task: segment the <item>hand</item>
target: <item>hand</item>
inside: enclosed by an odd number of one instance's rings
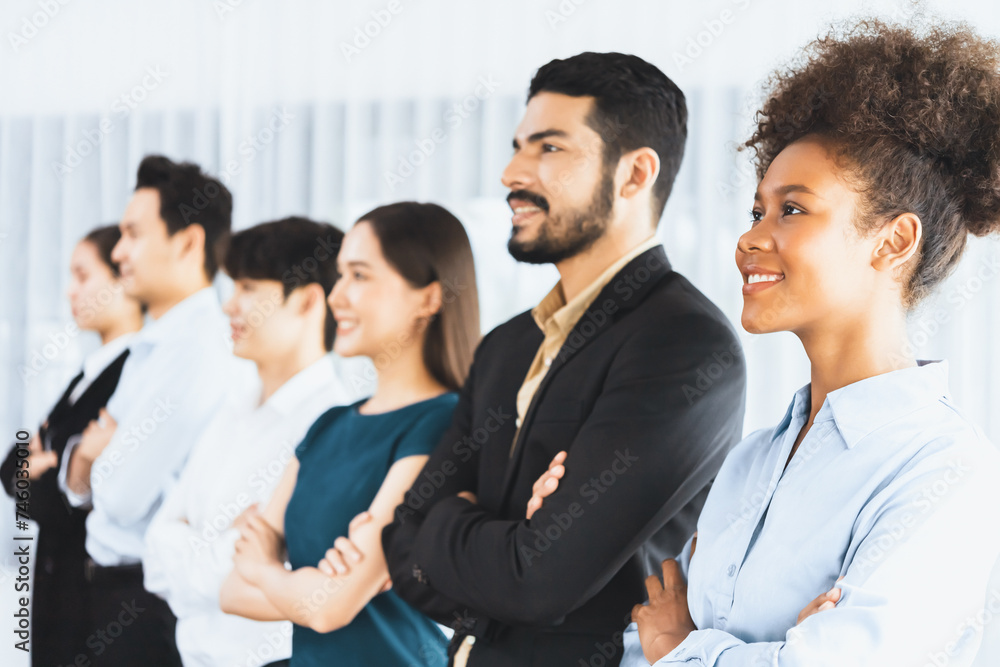
[[[530,520],[535,512],[541,508],[544,499],[556,491],[559,485],[559,481],[565,473],[564,463],[567,456],[566,451],[560,451],[551,461],[546,472],[542,474],[533,486],[533,494],[527,505],[526,518]]]
[[[234,565],[239,573],[246,579],[252,583],[256,582],[263,568],[276,565],[283,568],[283,539],[257,511],[250,512],[248,508],[244,525],[241,531],[241,536],[235,544]]]
[[[357,546],[354,540],[359,527],[370,522],[373,518],[370,512],[365,511],[353,518],[348,527],[348,537],[339,537],[335,540],[333,548],[328,550],[323,560],[318,563],[318,569],[329,576],[347,576],[351,570],[350,563],[355,565],[364,560],[364,554]],[[384,593],[392,588],[392,581],[387,575],[386,580],[378,593]]]
[[[50,469],[58,465],[59,461],[58,456],[53,450],[45,451],[40,437],[40,433],[36,432],[29,442],[28,448],[27,467],[29,479],[35,479],[39,478]]]
[[[457,496],[466,500],[473,504],[477,504],[478,500],[476,495],[469,491],[462,491],[457,494]]]
[[[796,625],[801,624],[805,619],[814,614],[833,608],[839,600],[842,592],[840,588],[834,587],[818,596],[803,608],[797,619]],[[837,581],[843,580],[843,576],[840,576]]]
[[[632,611],[632,620],[637,623],[639,636],[645,658],[650,664],[655,663],[677,647],[689,634],[697,629],[690,614],[687,601],[687,586],[679,565],[674,559],[667,559],[662,562],[663,584],[654,574],[646,578],[646,584],[649,600],[647,605],[636,605]]]
[[[242,532],[243,528],[247,523],[249,516],[253,514],[260,514],[259,508],[259,504],[255,503],[246,508],[246,509],[233,520],[231,527],[241,531]]]
[[[74,450],[74,455],[79,455],[92,462],[101,454],[110,442],[118,425],[105,408],[100,408],[98,420],[92,420],[84,430],[80,442]]]

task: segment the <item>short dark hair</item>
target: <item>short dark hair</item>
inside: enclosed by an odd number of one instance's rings
[[[743,146],[754,150],[758,178],[762,178],[777,155],[790,144],[810,134],[824,139],[838,158],[845,159],[864,201],[856,224],[861,232],[872,232],[902,213],[915,213],[922,222],[922,239],[919,251],[910,261],[904,287],[905,306],[912,307],[928,294],[958,265],[969,233],[980,236],[1000,231],[1000,44],[981,37],[963,24],[897,25],[870,19],[843,25],[811,43],[792,66],[776,71],[767,83],[766,101],[757,113],[757,128]]]
[[[219,257],[231,228],[233,202],[231,193],[219,180],[204,173],[197,164],[186,162],[176,163],[164,156],[150,155],[144,158],[138,167],[136,189],[152,188],[158,191],[160,198],[160,216],[166,224],[168,235],[172,235],[192,224],[199,224],[205,231],[205,253],[204,268],[207,278],[213,279],[219,267]]]
[[[99,227],[90,231],[82,240],[91,244],[96,250],[99,257],[104,264],[108,266],[115,278],[120,278],[120,268],[118,263],[112,260],[112,250],[121,238],[121,232],[118,224],[111,224]]]
[[[338,278],[336,259],[345,233],[332,225],[294,216],[263,223],[232,234],[225,252],[223,264],[226,273],[233,279],[275,280],[282,283],[285,298],[296,288],[315,283],[321,286],[325,295],[329,296]],[[337,327],[330,310],[326,308],[324,331],[324,346],[328,351],[332,349]]]
[[[593,109],[587,120],[589,126],[600,135],[604,144],[604,167],[616,164],[624,153],[644,147],[653,149],[660,158],[660,171],[653,187],[653,205],[654,221],[658,222],[668,199],[682,160],[687,133],[687,113],[685,97],[677,85],[656,67],[636,56],[627,54],[586,52],[566,59],[556,59],[541,67],[534,76],[529,87],[528,100],[542,92],[552,92],[577,97],[590,96],[595,100]]]
[[[436,380],[453,392],[460,389],[467,377],[480,336],[479,306],[473,256],[470,242],[461,222],[445,208],[432,203],[400,202],[379,207],[360,217],[357,224],[369,223],[380,243],[383,258],[411,285],[422,288],[436,281],[441,282],[443,295],[441,309],[429,323],[423,349],[424,364]]]

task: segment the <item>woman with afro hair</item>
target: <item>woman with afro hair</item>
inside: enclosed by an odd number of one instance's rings
[[[697,532],[677,560],[664,560],[662,575],[647,578],[648,604],[635,606],[625,637],[622,665],[753,666],[874,666],[969,665],[974,660],[989,612],[1000,612],[1000,591],[987,594],[990,573],[1000,554],[1000,457],[995,447],[954,405],[949,395],[946,363],[918,361],[907,354],[906,314],[954,269],[970,234],[985,235],[1000,228],[1000,47],[955,24],[921,29],[866,21],[813,42],[791,68],[774,75],[754,133],[744,146],[754,150],[759,181],[748,230],[738,241],[735,259],[743,278],[743,326],[752,333],[791,331],[799,338],[811,362],[811,383],[797,392],[778,426],[752,433],[732,450],[721,468],[698,521]],[[544,477],[535,487],[543,498],[556,486]],[[560,477],[561,465],[546,475]]]

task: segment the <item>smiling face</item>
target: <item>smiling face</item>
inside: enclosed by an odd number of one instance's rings
[[[333,351],[344,357],[360,355],[376,359],[385,354],[392,357],[405,348],[421,343],[427,315],[427,288],[415,288],[384,258],[378,238],[369,224],[361,220],[345,236],[337,258],[337,265],[340,276],[329,296],[328,302],[338,325]]]
[[[267,361],[287,354],[300,340],[298,333],[303,326],[302,317],[297,316],[293,297],[297,294],[293,291],[287,300],[284,295],[282,283],[276,280],[241,278],[234,281],[233,295],[223,306],[223,310],[230,319],[233,352],[237,356],[257,362]]]
[[[513,141],[514,154],[502,175],[502,184],[511,190],[508,201],[514,213],[508,249],[515,260],[532,263],[556,263],[583,252],[606,232],[613,205],[613,171],[604,169],[602,138],[585,122],[595,102],[592,97],[576,97],[543,91],[531,98]]]
[[[862,198],[846,181],[847,174],[817,137],[808,136],[789,145],[776,156],[758,187],[752,214],[752,228],[739,238],[735,259],[744,279],[742,325],[751,333],[791,331],[801,335],[819,327],[828,327],[849,321],[863,313],[876,289],[876,271],[872,265],[873,241],[859,233],[855,224]]]

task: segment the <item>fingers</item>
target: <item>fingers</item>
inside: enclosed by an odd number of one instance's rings
[[[796,625],[800,623],[813,614],[828,610],[834,608],[841,597],[842,593],[840,588],[835,587],[818,596],[803,608],[798,617]]]
[[[555,467],[564,463],[566,459],[567,455],[567,451],[559,451],[550,463],[548,469],[551,470]]]
[[[632,608],[631,617],[632,622],[639,622],[639,615],[642,610],[646,605],[641,604],[637,604]]]
[[[534,494],[529,501],[527,505],[526,514],[526,519],[530,520],[535,512],[541,507],[542,503],[542,498]]]
[[[363,554],[356,546],[356,545],[347,538],[343,537],[338,537],[334,543],[334,548],[338,550],[344,557],[354,563],[360,563],[363,559]]]
[[[648,598],[651,600],[655,598],[655,596],[663,592],[664,589],[659,578],[655,575],[651,575],[646,578],[645,583]]]
[[[662,562],[663,589],[675,588],[686,588],[686,584],[679,563],[674,559],[667,559]]]
[[[318,568],[329,576],[343,575],[350,571],[341,553],[335,548],[330,548],[326,553],[324,559],[320,561]]]

